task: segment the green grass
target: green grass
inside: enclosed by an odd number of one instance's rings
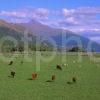
[[[57,64],[62,64],[61,60],[62,54],[60,54],[58,53],[55,58],[51,61],[49,62],[45,62],[41,61],[41,67],[40,71],[36,71],[36,67],[37,67],[35,63],[36,59],[35,60],[35,55],[31,56],[33,57],[32,62],[28,62],[24,60],[24,62],[23,64],[19,63],[22,61],[23,57],[24,56],[20,55],[16,58],[14,60],[14,64],[10,66],[8,65],[8,61],[4,61],[0,60],[0,100],[100,100],[100,62],[96,62],[90,61],[89,57],[85,56],[82,57],[82,62],[78,62],[77,59],[77,55],[69,55],[71,54],[66,55],[66,60],[65,60],[68,65],[68,67],[63,67],[63,70],[61,71],[57,70],[56,67]],[[38,74],[38,78],[35,80],[28,80],[31,78],[31,74],[34,72],[37,72]],[[11,75],[10,74],[10,72],[12,69],[16,71],[16,75],[14,79],[7,76]],[[77,79],[77,83],[73,84],[67,84],[67,82],[71,82],[71,80],[74,75]],[[55,75],[54,74],[56,75],[56,79],[55,82],[50,82],[52,83],[46,82],[46,81],[51,79],[51,75]],[[43,57],[44,56],[48,58],[50,54],[48,53],[43,53]],[[73,63],[73,59],[75,62],[77,63]]]

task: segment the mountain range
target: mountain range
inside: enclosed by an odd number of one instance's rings
[[[49,38],[52,39],[56,44],[58,49],[59,48],[63,47],[67,49],[75,46],[77,46],[77,44],[74,40],[70,40],[66,45],[61,45],[64,44],[70,39],[75,38],[79,39],[82,44],[81,46],[86,50],[88,51],[95,50],[93,51],[100,52],[100,44],[93,41],[90,41],[88,38],[75,34],[75,33],[68,30],[59,29],[48,26],[41,23],[35,20],[32,20],[27,23],[10,23],[3,20],[0,20],[0,38],[7,36],[11,36],[15,38],[17,40],[19,41],[17,42],[22,42],[22,36],[23,38],[26,30],[27,30],[29,38],[28,41],[29,39],[29,44],[34,47],[34,46],[36,42],[36,37],[40,37],[40,40],[37,41],[39,41],[43,39],[45,38],[43,37],[47,38],[44,42],[43,41],[43,45],[47,43],[47,44],[51,45],[53,45],[49,42]],[[89,48],[90,48],[91,46],[91,50],[87,48],[89,47],[88,46],[90,42],[92,42],[92,44]],[[61,37],[64,35],[66,37]],[[48,38],[46,37],[50,37]]]

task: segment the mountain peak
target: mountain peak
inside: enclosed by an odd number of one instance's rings
[[[39,21],[35,20],[31,20],[27,23],[30,24],[41,24]]]

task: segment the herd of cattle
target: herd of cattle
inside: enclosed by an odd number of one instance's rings
[[[56,75],[52,75],[51,78],[51,80],[46,81],[48,82],[54,82],[56,79]],[[38,75],[37,73],[32,73],[32,80],[33,80],[37,79]],[[75,83],[76,83],[77,80],[76,77],[72,77],[72,82],[67,82],[68,84]],[[63,64],[65,65],[60,66],[62,65],[57,65],[56,68],[58,70],[62,70],[62,66],[68,66],[68,64]],[[11,77],[14,78],[16,73],[15,71],[11,71]],[[11,61],[10,60],[9,65],[12,65],[13,63],[13,61]],[[21,63],[22,63],[22,62],[21,61]]]

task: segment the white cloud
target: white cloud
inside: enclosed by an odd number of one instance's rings
[[[68,17],[66,20],[66,22],[71,23],[77,25],[78,23],[78,21],[73,17]]]
[[[28,16],[27,15],[25,12],[11,11],[1,11],[0,14],[1,16],[5,16],[16,17],[24,18]]]
[[[75,12],[75,10],[73,9],[69,10],[65,8],[61,10],[63,11],[62,12],[65,17],[68,16],[69,16]]]
[[[13,18],[22,18],[25,19],[23,18],[32,19],[40,20],[43,19],[48,19],[49,11],[48,9],[40,8],[30,8],[32,9],[28,8],[27,9],[23,9],[11,11],[3,11],[5,10],[1,11],[0,12],[0,16],[7,16]]]
[[[68,9],[66,8],[62,9],[62,14],[66,17],[70,15],[70,16],[74,14],[100,14],[100,7],[78,7],[80,8],[72,9]]]
[[[96,14],[100,13],[100,7],[81,7],[76,9],[76,13],[81,14]]]

